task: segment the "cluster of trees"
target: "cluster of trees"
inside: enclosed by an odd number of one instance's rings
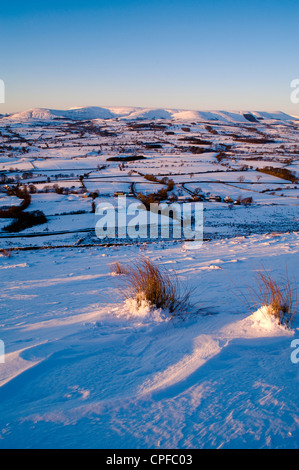
[[[21,187],[9,187],[7,190],[7,195],[11,196],[15,196],[21,199],[22,199],[22,201],[20,205],[16,206],[12,206],[7,209],[4,209],[0,210],[0,217],[3,218],[14,218],[19,216],[22,212],[24,210],[30,205],[31,201],[31,197],[29,192],[28,191],[27,187],[19,188]]]
[[[3,228],[4,231],[9,232],[18,232],[32,226],[41,224],[47,222],[47,218],[45,216],[43,212],[38,210],[30,212],[24,212],[26,208],[30,205],[31,201],[31,195],[26,186],[22,187],[16,186],[18,187],[9,187],[7,190],[7,195],[12,196],[16,196],[22,200],[21,204],[17,206],[12,206],[7,209],[0,210],[0,218],[10,218],[14,220],[11,223]]]
[[[154,175],[150,174],[146,174],[145,176],[144,174],[144,178],[149,181],[156,182],[158,183],[167,185],[167,192],[173,190],[174,186],[174,182],[173,180],[168,178],[169,177],[164,177],[160,179]]]
[[[19,232],[25,229],[33,226],[42,224],[47,222],[47,219],[45,215],[41,210],[35,210],[37,211],[26,212],[22,212],[8,225],[3,228],[4,231],[12,233],[13,232]]]
[[[297,175],[293,172],[285,168],[280,168],[268,166],[266,166],[266,167],[258,169],[259,172],[264,173],[290,181],[293,183],[298,183],[299,181]]]
[[[172,191],[175,185],[173,180],[166,177],[159,179],[156,176],[152,175],[144,175],[145,179],[167,185],[167,187],[165,188],[160,189],[159,191],[155,192],[145,195],[141,193],[138,194],[138,198],[145,206],[147,210],[150,210],[150,204],[153,203],[159,203],[164,200],[168,199],[168,192]]]

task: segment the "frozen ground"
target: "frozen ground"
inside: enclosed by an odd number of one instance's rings
[[[261,235],[209,242],[197,249],[192,242],[181,245],[149,245],[145,247],[104,247],[44,250],[32,252],[19,252],[1,260],[2,287],[1,292],[1,336],[6,346],[6,363],[0,365],[0,447],[169,448],[297,448],[299,440],[298,365],[291,363],[291,340],[298,335],[298,321],[290,332],[270,321],[261,311],[253,314],[241,300],[240,292],[247,293],[247,286],[252,285],[255,272],[262,264],[276,276],[280,275],[287,265],[290,277],[295,276],[298,262],[299,233],[289,233],[281,235]],[[120,291],[122,276],[110,276],[109,264],[116,261],[128,262],[143,254],[176,272],[183,283],[197,288],[191,299],[207,313],[181,321],[168,319],[162,312],[143,308],[140,312],[124,303]]]
[[[0,119],[0,210],[5,211],[21,202],[13,191],[16,184],[31,189],[31,202],[25,211],[42,210],[47,217],[47,223],[9,234],[3,230],[12,219],[0,218],[0,339],[5,343],[5,363],[0,363],[0,448],[299,448],[298,364],[291,362],[291,341],[299,336],[299,316],[291,329],[282,328],[257,305],[250,308],[244,300],[253,284],[257,270],[263,267],[278,279],[287,272],[290,278],[298,278],[299,233],[298,228],[298,119],[283,113],[207,112],[94,107],[68,110],[32,110]],[[97,217],[91,212],[94,193],[96,203],[116,205],[115,192],[120,191],[128,195],[127,202],[137,202],[137,198],[168,186],[160,180],[165,176],[174,180],[174,185],[167,197],[180,198],[190,201],[199,196],[204,209],[204,243],[147,240],[131,245],[100,246],[94,232]],[[111,275],[109,267],[114,261],[129,262],[145,255],[177,275],[182,284],[194,288],[191,300],[203,313],[169,321],[167,313],[145,305],[138,310],[133,302],[123,302],[123,277]],[[254,198],[249,206],[234,204],[238,198]]]

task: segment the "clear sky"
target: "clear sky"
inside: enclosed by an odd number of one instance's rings
[[[290,82],[299,76],[299,0],[158,0],[56,1],[0,1],[0,79],[4,80],[6,88],[6,104],[0,104],[0,113],[21,111],[33,107],[69,108],[75,106],[134,106],[216,110],[282,110],[299,116],[299,106],[290,102]]]

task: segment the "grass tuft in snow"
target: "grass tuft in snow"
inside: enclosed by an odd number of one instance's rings
[[[126,270],[125,266],[118,262],[114,262],[114,263],[110,265],[110,270],[112,275],[118,275],[127,274],[127,268]]]
[[[291,283],[286,273],[286,277],[281,279],[279,283],[273,279],[273,277],[265,269],[258,271],[257,282],[258,290],[254,294],[261,307],[266,306],[267,308],[267,312],[270,316],[274,316],[278,321],[279,325],[283,325],[288,327],[292,327],[296,315],[298,304],[297,289],[295,281]]]
[[[176,274],[170,273],[165,269],[147,258],[140,258],[134,263],[125,267],[121,265],[121,272],[125,274],[125,280],[126,288],[124,294],[126,299],[134,299],[136,308],[143,308],[145,304],[169,312],[172,318],[176,316],[182,317],[187,314],[195,310],[190,303],[191,290],[183,289],[179,282]]]
[[[4,249],[2,250],[2,254],[5,258],[6,257],[10,258],[12,255],[12,250],[8,248],[9,249]]]

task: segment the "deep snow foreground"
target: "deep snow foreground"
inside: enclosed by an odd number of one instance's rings
[[[290,277],[295,276],[298,263],[299,233],[286,233],[243,237],[204,243],[198,250],[195,243],[170,245],[156,244],[127,247],[61,249],[14,253],[10,258],[0,257],[1,292],[0,335],[6,346],[6,362],[0,366],[0,447],[111,448],[297,448],[299,444],[298,364],[291,363],[291,340],[299,335],[298,318],[292,331],[288,331],[266,318],[263,308],[253,314],[241,301],[239,289],[246,295],[246,285],[252,285],[255,272],[263,264],[275,277],[285,273],[286,265]],[[139,313],[132,305],[124,304],[119,289],[122,277],[110,275],[109,264],[118,261],[125,263],[140,255],[145,255],[176,272],[183,283],[198,287],[191,300],[211,314],[189,318],[184,321],[169,321],[162,312],[145,307]]]

